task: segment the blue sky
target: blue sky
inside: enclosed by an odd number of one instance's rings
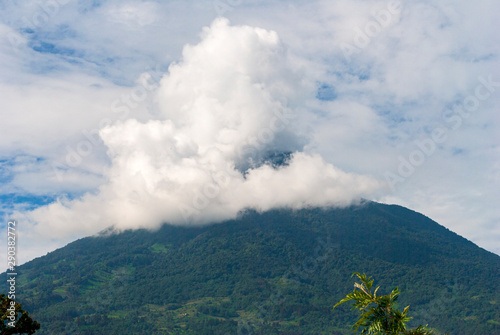
[[[477,4],[465,1],[312,1],[306,3],[294,1],[93,1],[44,0],[23,2],[5,1],[0,6],[0,98],[2,102],[0,129],[0,215],[20,221],[20,257],[26,261],[83,236],[90,235],[110,225],[155,228],[161,221],[179,221],[176,210],[199,199],[193,190],[210,190],[206,177],[228,172],[228,184],[195,212],[199,217],[189,224],[228,218],[244,206],[262,209],[283,206],[346,204],[362,196],[380,202],[401,204],[422,213],[486,249],[500,255],[500,213],[498,209],[500,175],[499,122],[500,86],[498,33],[495,24],[500,5],[492,0]],[[292,166],[278,173],[258,167],[244,180],[225,165],[248,163],[273,150],[297,151]],[[277,109],[294,116],[268,140],[263,140]],[[247,146],[253,146],[254,156],[243,153]],[[248,139],[262,137],[256,145]],[[229,20],[214,22],[221,15]],[[119,218],[126,211],[126,224]]]

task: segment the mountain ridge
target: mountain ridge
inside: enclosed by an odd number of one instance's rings
[[[102,331],[114,332],[127,329],[128,333],[139,334],[145,331],[155,334],[234,334],[245,332],[249,334],[347,334],[354,316],[347,308],[331,311],[332,306],[352,289],[351,272],[367,272],[386,292],[398,285],[403,290],[401,305],[411,304],[409,315],[415,316],[414,323],[427,323],[439,331],[454,334],[493,334],[499,330],[500,320],[498,305],[500,301],[498,286],[500,257],[476,245],[419,213],[400,206],[365,202],[345,208],[277,209],[261,213],[251,210],[244,211],[237,219],[200,227],[163,226],[155,232],[140,230],[84,238],[19,267],[19,288],[21,303],[42,325],[41,334],[96,334]]]

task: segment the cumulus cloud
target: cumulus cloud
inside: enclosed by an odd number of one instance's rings
[[[95,192],[74,200],[60,199],[56,202],[27,213],[24,219],[35,223],[37,232],[49,231],[53,235],[66,236],[77,232],[92,233],[112,225],[119,229],[144,227],[155,228],[165,222],[177,224],[201,224],[235,217],[244,207],[265,210],[276,207],[343,206],[370,195],[382,185],[371,177],[347,173],[324,161],[321,156],[304,150],[307,141],[297,116],[305,111],[304,102],[313,92],[314,86],[302,79],[300,72],[290,64],[286,51],[275,32],[247,26],[231,26],[226,19],[218,19],[203,30],[201,43],[184,47],[182,60],[170,66],[157,91],[159,118],[143,122],[131,119],[100,129],[101,136],[112,164],[106,174],[108,180]]]

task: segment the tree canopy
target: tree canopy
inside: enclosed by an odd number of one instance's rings
[[[4,335],[19,334],[34,334],[40,327],[39,323],[31,319],[28,312],[23,310],[21,304],[14,301],[10,299],[4,294],[0,294],[0,311],[1,319],[0,330],[0,334]]]
[[[400,292],[397,287],[388,295],[377,295],[380,285],[372,293],[372,289],[374,280],[364,274],[354,273],[361,281],[361,283],[355,283],[353,292],[349,294],[335,305],[333,309],[346,302],[354,300],[352,309],[357,309],[361,313],[360,317],[352,327],[355,332],[361,329],[361,334],[379,334],[398,335],[402,334],[409,335],[433,335],[432,331],[421,325],[414,329],[406,329],[406,323],[412,318],[407,316],[409,305],[401,311],[396,308],[398,299]]]

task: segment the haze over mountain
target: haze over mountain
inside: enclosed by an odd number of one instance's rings
[[[411,324],[428,324],[437,329],[437,333],[494,335],[500,331],[500,257],[484,250],[422,215],[402,207],[365,202],[342,209],[282,209],[259,213],[251,210],[241,213],[237,219],[213,225],[198,227],[163,225],[158,231],[130,230],[116,234],[106,231],[100,236],[83,238],[49,254],[29,262],[18,268],[19,301],[42,325],[39,334],[101,334],[105,333],[156,334],[348,334],[355,315],[348,307],[332,311],[332,306],[352,290],[353,281],[350,276],[354,270],[372,275],[384,294],[398,285],[403,292],[400,301],[401,307],[411,304],[410,315],[415,317]]]

